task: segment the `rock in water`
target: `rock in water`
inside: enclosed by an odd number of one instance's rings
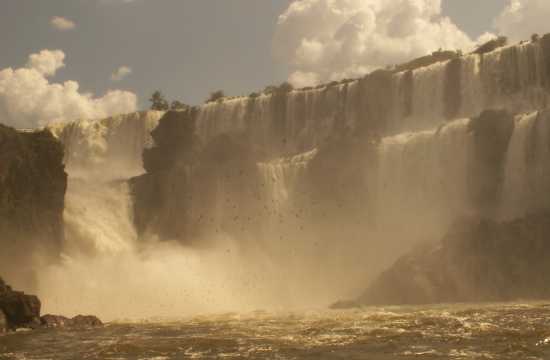
[[[86,316],[82,315],[78,315],[71,319],[63,316],[57,315],[52,315],[48,314],[41,317],[41,322],[42,326],[49,328],[70,327],[96,327],[103,326],[103,324],[99,318],[90,315]]]
[[[103,324],[100,319],[95,316],[88,315],[86,316],[82,315],[78,315],[71,319],[71,326],[78,327],[95,327],[102,326]]]
[[[56,315],[52,315],[48,314],[49,315],[45,315],[40,318],[42,326],[49,328],[53,328],[70,326],[71,324],[71,319],[67,318],[63,316]]]
[[[23,292],[15,291],[0,278],[0,310],[4,315],[6,319],[7,328],[15,328],[23,326],[27,326],[34,327],[40,325],[40,316],[41,302],[35,295],[27,295]]]
[[[15,328],[23,326],[32,327],[40,325],[40,314],[41,302],[36,296],[23,294],[23,292],[11,291],[0,295],[0,308],[4,313],[7,319],[7,322],[10,328]]]
[[[102,326],[103,324],[99,318],[89,315],[79,315],[71,319],[58,315],[48,315],[40,316],[41,304],[40,300],[35,295],[27,295],[22,292],[14,291],[0,277],[0,333],[7,330],[22,329],[22,328],[33,329],[42,326],[47,328],[68,327],[93,327]]]

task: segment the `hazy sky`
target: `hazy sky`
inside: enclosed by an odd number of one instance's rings
[[[277,84],[294,77],[297,84],[360,74],[387,63],[395,63],[440,47],[455,48],[473,44],[482,33],[516,32],[533,24],[521,34],[522,38],[532,30],[547,26],[550,0],[295,0],[135,0],[0,0],[0,117],[8,123],[24,112],[28,120],[16,125],[27,126],[72,117],[99,116],[133,109],[138,108],[146,108],[148,96],[156,89],[161,89],[169,99],[177,99],[192,104],[201,103],[212,90],[223,89],[229,95],[248,94],[269,84]],[[37,70],[28,57],[43,50],[59,50],[63,53],[43,52],[33,62],[47,67],[47,71]],[[507,8],[508,13],[496,27],[495,20]],[[278,22],[280,15],[287,20]],[[538,22],[529,19],[538,16]]]
[[[193,103],[202,101],[208,92],[220,88],[236,94],[248,92],[271,82],[282,82],[286,76],[286,67],[274,62],[271,55],[271,39],[277,17],[289,3],[285,0],[138,0],[129,3],[119,0],[0,0],[0,68],[24,66],[29,54],[45,49],[60,49],[65,52],[67,66],[58,72],[55,81],[77,80],[83,90],[101,93],[110,88],[128,89],[138,93],[142,99],[158,87],[169,96]],[[60,16],[71,20],[77,25],[72,31],[61,31],[51,28],[50,21],[53,16]],[[131,66],[132,74],[118,83],[113,83],[109,77],[120,66]]]

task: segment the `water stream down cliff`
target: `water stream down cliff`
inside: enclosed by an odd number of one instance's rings
[[[132,304],[115,304],[111,316],[170,313],[174,310],[232,310],[249,307],[325,305],[338,298],[358,296],[369,281],[420,242],[440,239],[455,220],[464,215],[497,220],[515,219],[550,208],[550,111],[545,110],[550,100],[550,35],[539,40],[502,48],[486,54],[470,54],[404,72],[377,71],[361,79],[309,89],[219,101],[181,112],[149,112],[125,115],[99,121],[83,121],[50,127],[65,146],[69,186],[66,198],[64,264],[41,277],[45,296],[55,306],[65,306],[60,294],[64,289],[51,287],[53,277],[64,277],[67,284],[77,282],[85,297],[106,297],[117,287],[136,296]],[[166,291],[165,296],[181,299],[163,302],[153,309],[145,307],[151,291]],[[95,274],[84,275],[83,265],[76,265],[76,258],[95,268]],[[140,279],[127,281],[120,271]],[[102,282],[112,275],[111,286]]]

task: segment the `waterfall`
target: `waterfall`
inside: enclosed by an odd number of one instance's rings
[[[491,196],[483,197],[485,188],[498,185],[499,217],[512,218],[550,207],[546,194],[550,191],[550,111],[518,116],[510,143],[506,144],[513,127],[506,128],[506,141],[479,147],[487,136],[497,136],[492,119],[475,118],[486,108],[504,108],[515,112],[542,109],[548,104],[547,57],[539,41],[500,49],[484,55],[473,54],[404,72],[378,71],[363,78],[314,88],[228,99],[207,104],[185,113],[185,122],[194,123],[202,152],[195,159],[194,149],[186,149],[185,158],[171,157],[172,141],[160,153],[148,152],[160,175],[149,173],[142,179],[144,188],[154,187],[151,211],[144,218],[158,217],[178,224],[163,243],[146,233],[140,241],[134,227],[132,198],[127,180],[143,173],[142,153],[151,143],[151,130],[157,126],[162,112],[148,112],[117,116],[104,120],[52,125],[50,129],[64,143],[69,181],[65,210],[66,240],[63,266],[44,275],[44,279],[63,278],[78,285],[86,296],[96,297],[95,290],[107,298],[118,290],[100,282],[112,272],[118,276],[113,285],[150,304],[156,303],[154,294],[161,293],[170,298],[162,310],[146,308],[147,314],[191,310],[222,310],[228,304],[235,307],[329,302],[336,291],[342,294],[366,278],[365,270],[378,271],[415,243],[440,237],[457,217],[481,212],[476,201],[494,202]],[[192,248],[170,242],[188,227],[185,216],[192,226],[208,228],[199,236],[216,238]],[[482,168],[504,145],[508,146],[502,177],[497,166],[484,172]],[[44,289],[44,297],[62,306],[61,289]],[[301,203],[304,190],[315,175],[318,187],[311,198]],[[142,300],[127,307],[131,316],[144,309]],[[340,190],[352,183],[352,191],[363,192],[356,203],[348,199],[356,194]],[[86,267],[98,269],[100,278],[86,275]],[[125,313],[125,304],[117,304],[115,311]],[[125,285],[125,277],[143,277]],[[171,198],[168,205],[156,199],[161,196]],[[257,164],[258,159],[274,159]],[[326,159],[330,166],[319,166]],[[487,206],[489,217],[494,208]],[[173,136],[173,142],[185,137]],[[368,204],[356,204],[368,198]]]
[[[376,254],[369,252],[370,244],[365,236],[355,239],[337,223],[326,220],[324,224],[318,223],[312,217],[311,208],[318,199],[312,198],[307,190],[312,161],[319,155],[319,151],[316,149],[290,157],[279,158],[257,165],[263,184],[264,201],[266,214],[260,237],[256,242],[256,252],[252,253],[254,258],[260,255],[265,267],[262,271],[268,274],[275,274],[275,288],[279,301],[289,307],[301,306],[305,305],[309,307],[319,304],[327,304],[334,300],[334,294],[341,296],[351,296],[356,293],[356,286],[364,281],[366,269],[371,266],[370,262],[375,262]],[[322,238],[317,231],[320,227],[330,232],[335,229],[342,238]]]
[[[408,233],[408,237],[419,234],[428,238],[431,228],[441,232],[455,217],[468,212],[468,166],[471,159],[472,138],[468,131],[469,119],[460,119],[439,128],[412,133],[406,133],[382,139],[379,148],[376,209],[379,226],[383,229],[397,230],[395,226]],[[367,164],[371,168],[373,164]]]
[[[241,132],[246,128],[246,117],[248,102],[245,97],[219,102],[213,102],[201,106],[196,120],[197,126],[197,135],[205,142],[219,135],[223,134]],[[262,111],[265,101],[258,101],[259,106],[254,111]]]
[[[483,85],[483,108],[502,108],[514,112],[527,111],[544,108],[549,105],[549,97],[545,87],[548,80],[546,70],[548,55],[544,52],[540,41],[535,43],[531,42],[505,47],[480,57],[480,79]],[[478,111],[484,110],[477,108]]]
[[[71,253],[77,251],[114,253],[130,249],[135,245],[136,235],[132,221],[132,211],[128,186],[124,181],[143,172],[141,156],[145,147],[151,144],[151,132],[156,126],[163,112],[143,112],[116,116],[96,121],[84,120],[66,124],[54,124],[49,129],[63,142],[65,149],[65,163],[69,178],[64,216],[66,232],[66,251]]]
[[[414,70],[412,76],[412,116],[405,120],[405,128],[410,129],[426,129],[437,125],[444,117],[445,105],[443,97],[445,93],[445,70],[447,63],[442,62],[426,67]]]
[[[460,72],[458,90],[457,96],[460,98],[459,116],[467,117],[478,114],[482,111],[486,109],[485,104],[485,97],[484,88],[481,77],[481,60],[479,56],[475,55],[471,55],[464,58],[460,65]]]
[[[39,291],[47,312],[73,314],[84,312],[97,314],[108,320],[127,317],[180,316],[202,312],[218,312],[281,306],[312,303],[318,294],[303,288],[304,280],[314,275],[304,271],[289,285],[288,277],[304,265],[296,258],[296,267],[289,267],[287,271],[280,271],[278,262],[262,247],[243,248],[240,239],[232,239],[226,234],[210,234],[215,238],[208,246],[188,247],[168,241],[160,242],[153,237],[139,240],[133,222],[133,210],[127,179],[143,173],[142,152],[151,142],[150,133],[163,113],[149,112],[125,115],[97,121],[80,121],[73,123],[52,125],[51,130],[64,143],[66,151],[66,166],[69,173],[69,181],[64,218],[66,235],[61,264],[43,269],[39,275]],[[281,189],[277,196],[283,201],[283,187],[288,186],[288,194],[308,160],[315,155],[313,151],[305,155],[258,165],[260,169],[280,177],[281,185],[271,176],[272,189]],[[224,218],[225,182],[218,178],[215,194],[217,200],[214,217]],[[289,296],[280,300],[281,293],[285,293]]]
[[[202,140],[206,142],[222,134],[232,134],[248,132],[250,139],[263,148],[281,153],[296,153],[308,151],[319,145],[333,131],[333,124],[339,111],[344,108],[342,94],[346,86],[334,86],[329,88],[315,89],[307,91],[292,91],[288,93],[280,94],[261,95],[255,98],[237,98],[215,103],[206,104],[200,107],[196,119],[197,133]]]
[[[387,136],[412,131],[424,130],[436,127],[444,122],[458,118],[470,118],[487,109],[505,109],[514,113],[544,108],[550,104],[550,97],[546,88],[550,80],[547,75],[547,63],[549,56],[544,50],[542,41],[525,43],[501,48],[486,54],[468,54],[453,60],[440,62],[406,72],[393,73],[381,71],[382,75],[373,74],[361,79],[312,89],[296,90],[281,94],[261,95],[257,97],[244,97],[207,104],[199,107],[197,119],[198,132],[204,141],[225,133],[248,133],[250,141],[269,151],[278,151],[275,155],[284,156],[309,151],[323,143],[336,127],[346,126],[351,128],[362,126]]]
[[[308,248],[310,240],[298,231],[303,224],[305,214],[300,212],[300,206],[299,185],[304,181],[309,162],[314,159],[317,154],[317,149],[288,158],[279,158],[271,161],[258,164],[258,169],[262,183],[264,210],[262,222],[261,236],[259,240],[261,252],[265,253],[273,264],[274,269],[279,268],[293,269],[298,273],[303,264],[302,249]]]
[[[539,112],[531,113],[520,116],[516,119],[516,126],[510,143],[506,160],[505,177],[502,196],[501,215],[502,219],[515,219],[537,211],[550,209],[550,199],[548,195],[550,191],[550,111],[546,110]]]
[[[60,140],[64,144],[65,152],[65,164],[70,178],[96,178],[105,181],[116,179],[126,179],[143,173],[142,158],[143,150],[152,143],[150,133],[157,125],[163,113],[154,111],[120,115],[102,120],[84,120],[68,123],[53,124],[49,128]]]
[[[321,89],[316,89],[308,91],[294,91],[288,94],[286,108],[286,129],[285,138],[289,139],[292,145],[290,153],[298,153],[308,151],[318,146],[329,136],[338,117],[343,108],[343,93],[345,86],[340,85]]]
[[[460,119],[434,129],[402,134],[383,138],[379,146],[378,165],[368,164],[369,170],[377,167],[377,211],[378,223],[384,228],[390,228],[396,222],[408,224],[407,232],[417,228],[419,232],[432,228],[432,224],[442,224],[444,228],[459,216],[477,212],[482,209],[475,209],[471,201],[471,189],[476,185],[471,170],[480,169],[472,166],[478,160],[481,154],[476,154],[472,135],[469,129],[470,119]],[[537,211],[550,209],[550,200],[546,195],[550,189],[550,113],[546,110],[516,116],[513,133],[507,148],[504,164],[502,189],[498,192],[500,204],[496,216],[502,219],[515,219]]]
[[[274,219],[278,217],[284,216],[290,211],[289,204],[296,196],[294,192],[299,181],[303,179],[304,174],[310,161],[317,155],[317,149],[288,158],[284,158],[276,159],[266,163],[259,163],[258,167],[264,183],[265,197],[267,200],[265,205],[269,207],[270,218]]]

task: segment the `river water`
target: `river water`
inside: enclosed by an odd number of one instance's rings
[[[550,359],[550,304],[537,303],[515,304],[466,305],[437,305],[429,307],[382,307],[353,310],[316,311],[278,314],[258,311],[253,313],[198,316],[169,321],[158,319],[136,322],[123,321],[110,323],[103,328],[76,330],[44,330],[14,333],[0,336],[0,359],[219,359],[373,359]]]

